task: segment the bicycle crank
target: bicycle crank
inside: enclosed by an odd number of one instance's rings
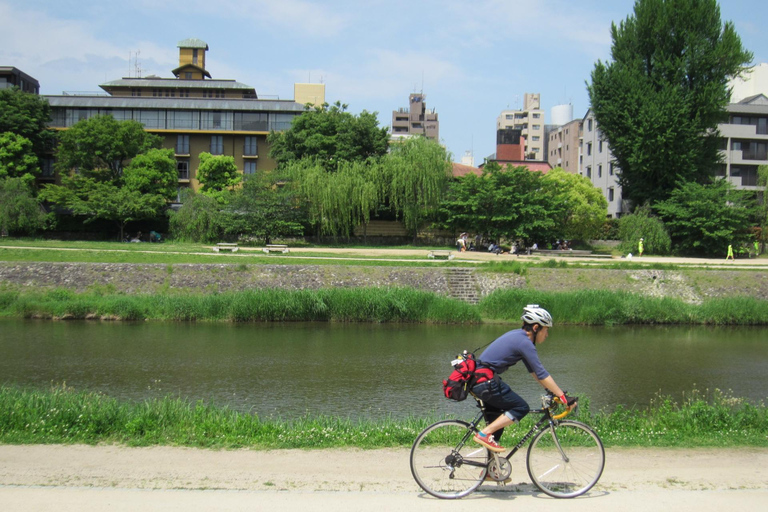
[[[494,453],[493,456],[489,462],[488,467],[488,476],[492,479],[499,482],[504,481],[510,477],[512,470],[511,462],[507,459]]]

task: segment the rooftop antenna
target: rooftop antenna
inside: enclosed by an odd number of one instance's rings
[[[136,74],[136,78],[141,78],[141,66],[139,60],[140,50],[137,50],[135,54],[134,65],[134,69]]]
[[[421,90],[421,94],[423,94],[424,84],[424,72],[422,69],[422,77]]]

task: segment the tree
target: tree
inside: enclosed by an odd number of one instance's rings
[[[438,143],[425,137],[414,137],[394,146],[391,152],[383,160],[384,183],[388,183],[386,194],[391,206],[402,219],[406,229],[415,237],[425,221],[438,207],[451,177],[451,163],[450,154]]]
[[[751,237],[747,228],[757,212],[750,197],[751,191],[736,190],[731,183],[724,179],[716,179],[712,184],[704,185],[690,182],[682,184],[673,191],[669,199],[656,203],[655,208],[664,220],[677,250],[682,253],[712,255],[724,254],[729,243],[735,246],[749,242]]]
[[[0,232],[5,233],[30,234],[45,227],[47,217],[38,202],[34,197],[29,185],[24,179],[16,177],[0,178]]]
[[[596,238],[601,235],[607,215],[607,201],[600,189],[596,188],[589,179],[584,176],[568,173],[558,167],[549,172],[541,178],[550,192],[553,205],[558,205],[562,217],[557,220],[557,225],[562,228],[562,233],[556,238],[564,238],[570,240],[580,240],[584,241]]]
[[[608,141],[620,169],[619,178],[623,196],[638,204],[666,199],[680,181],[705,182],[719,161],[717,124],[722,121],[729,98],[728,80],[743,71],[753,55],[744,49],[732,23],[722,24],[717,0],[636,0],[633,14],[618,26],[612,25],[612,62],[595,64],[588,89],[593,110],[600,129]]]
[[[18,88],[0,89],[0,133],[9,132],[25,138],[31,142],[33,151],[38,158],[42,156],[53,141],[55,137],[54,133],[48,129],[48,124],[51,120],[51,107],[46,99],[37,95],[24,92]]]
[[[224,227],[227,223],[225,216],[221,210],[221,206],[215,198],[201,194],[197,194],[191,191],[184,197],[182,207],[177,211],[170,213],[170,231],[173,238],[180,241],[207,243],[215,242],[221,239],[224,232]]]
[[[121,186],[112,182],[99,181],[93,178],[77,176],[63,178],[63,186],[52,185],[44,188],[38,196],[43,200],[48,201],[68,210],[74,215],[85,217],[84,223],[88,223],[98,219],[113,221],[119,229],[120,240],[124,239],[124,230],[128,222],[143,219],[157,217],[164,209],[167,203],[163,196],[156,194],[148,194],[128,186]]]
[[[762,194],[759,223],[760,227],[758,238],[758,242],[762,242],[762,247],[759,249],[761,254],[765,252],[765,245],[768,240],[768,165],[762,165],[758,167],[758,182],[760,186],[764,187]]]
[[[31,185],[34,181],[35,176],[39,171],[39,163],[38,158],[34,153],[31,141],[24,137],[11,132],[0,133],[0,179],[7,177],[21,178],[27,183]]]
[[[141,193],[158,195],[170,201],[174,200],[177,196],[178,176],[173,149],[151,149],[146,153],[136,155],[125,169],[123,175],[123,181],[126,186]]]
[[[279,166],[283,166],[291,162],[308,158],[317,159],[326,170],[332,171],[336,170],[338,163],[344,161],[362,161],[383,156],[388,150],[388,134],[386,128],[378,128],[377,113],[370,113],[364,110],[357,117],[346,111],[347,106],[338,102],[331,106],[327,104],[311,107],[293,120],[290,128],[286,131],[269,133],[268,140],[271,146],[270,156],[276,160]]]
[[[482,176],[469,174],[453,181],[440,208],[440,214],[443,226],[454,230],[468,230],[479,233],[492,240],[522,240],[527,244],[534,241],[539,242],[557,238],[559,233],[556,219],[561,217],[561,206],[552,203],[552,194],[547,190],[539,172],[532,172],[523,166],[508,166],[501,168],[497,163],[493,162],[485,166]]]
[[[653,216],[649,206],[642,206],[635,209],[634,213],[622,216],[619,220],[619,238],[622,242],[619,247],[625,253],[637,253],[640,238],[644,238],[644,254],[669,254],[671,246],[671,240],[664,223],[659,217]]]
[[[214,155],[204,152],[199,154],[200,162],[196,176],[201,185],[200,193],[215,198],[220,204],[226,204],[229,202],[232,189],[242,181],[242,175],[238,170],[234,162],[234,158],[230,156],[220,155]]]
[[[300,222],[302,216],[297,195],[290,186],[285,186],[277,171],[267,173],[259,173],[246,177],[242,189],[238,190],[229,206],[229,217],[230,221],[227,227],[227,231],[239,235],[246,235],[263,239],[265,244],[270,244],[273,238],[291,236],[301,236],[304,228]]]
[[[328,172],[317,160],[306,159],[290,163],[286,167],[286,174],[298,191],[306,207],[309,223],[316,227],[319,233],[349,237],[357,225],[367,225],[373,212],[384,202],[385,192],[384,178],[380,161],[373,159],[362,162],[341,162],[335,172]]]
[[[137,155],[161,147],[162,138],[144,131],[143,124],[132,120],[118,121],[108,114],[81,120],[60,135],[60,141],[56,154],[57,160],[56,164],[60,174],[68,174],[76,168],[81,176],[105,182],[116,182],[121,179],[124,167]]]

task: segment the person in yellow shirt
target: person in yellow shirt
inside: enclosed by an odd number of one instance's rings
[[[638,248],[638,256],[642,256],[643,255],[644,247],[644,243],[643,238],[641,238],[639,239]]]
[[[733,249],[731,244],[729,244],[728,247],[727,251],[727,255],[726,260],[730,259],[732,260],[736,259],[734,257]]]

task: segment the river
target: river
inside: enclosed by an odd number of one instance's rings
[[[450,413],[471,414],[471,401],[455,404],[441,397],[441,381],[451,372],[450,361],[463,349],[476,349],[516,325],[456,326],[304,323],[270,324],[187,323],[14,320],[0,320],[0,383],[41,388],[63,383],[78,390],[98,391],[122,400],[138,400],[169,395],[194,401],[202,400],[267,417],[292,418],[312,413],[355,418],[403,417]],[[680,398],[684,392],[722,389],[757,402],[768,397],[768,331],[763,327],[594,327],[556,326],[538,350],[542,361],[558,383],[572,394],[590,396],[593,409],[612,408],[619,405],[646,407],[658,392]],[[520,363],[502,377],[534,406],[542,390]]]

